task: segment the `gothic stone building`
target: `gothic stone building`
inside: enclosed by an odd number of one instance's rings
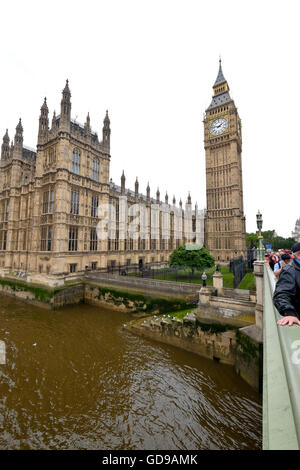
[[[210,105],[207,109],[204,119],[204,143],[206,155],[206,196],[205,245],[217,261],[222,264],[227,263],[231,259],[246,255],[245,219],[243,209],[242,163],[241,159],[242,145],[241,122],[237,109],[229,93],[229,86],[224,77],[220,61],[218,76],[213,86],[214,94]]]
[[[169,203],[167,194],[163,204],[160,200],[160,195],[158,190],[155,199],[151,199],[149,184],[145,195],[139,193],[138,180],[135,184],[135,191],[126,190],[124,171],[121,180],[121,186],[115,185],[110,178],[110,122],[107,112],[104,121],[101,143],[96,133],[91,131],[89,114],[83,127],[71,118],[71,95],[68,80],[62,94],[60,116],[54,114],[50,129],[46,99],[41,108],[39,123],[37,150],[32,150],[23,146],[23,128],[20,120],[17,126],[14,140],[11,145],[7,130],[3,140],[0,167],[0,268],[3,273],[18,270],[34,273],[46,273],[51,274],[66,273],[102,267],[166,261],[174,248],[189,240],[181,233],[176,235],[171,210],[170,239],[163,239],[160,225],[158,229],[158,239],[151,239],[151,232],[144,237],[122,239],[119,235],[119,204],[120,196],[126,196],[130,205],[138,203],[143,204],[150,217],[150,204],[157,204],[160,222],[163,208]],[[104,207],[110,203],[114,210],[110,217],[115,219],[115,226],[109,238],[103,241],[97,236],[98,208]]]

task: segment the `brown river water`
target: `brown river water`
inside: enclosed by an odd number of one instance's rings
[[[0,365],[0,449],[144,449],[148,450],[201,449],[260,449],[262,436],[261,423],[262,418],[261,397],[236,375],[232,367],[214,362],[174,347],[134,336],[121,326],[132,319],[132,315],[85,305],[66,307],[57,311],[49,311],[29,305],[8,297],[0,296],[0,339],[6,343],[6,365]]]

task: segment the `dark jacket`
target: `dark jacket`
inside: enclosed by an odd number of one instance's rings
[[[284,267],[281,272],[278,279],[273,297],[273,302],[275,306],[279,312],[282,316],[294,316],[300,318],[300,265],[294,258],[289,264]]]

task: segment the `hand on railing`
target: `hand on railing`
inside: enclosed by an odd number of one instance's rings
[[[290,326],[295,323],[296,324],[300,325],[300,322],[298,318],[294,316],[286,316],[277,321],[277,324],[283,326],[288,324],[288,326]]]

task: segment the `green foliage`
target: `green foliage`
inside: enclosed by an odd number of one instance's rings
[[[239,289],[243,289],[247,290],[254,291],[256,290],[255,279],[254,274],[251,272],[246,273],[246,274],[238,287]]]
[[[246,236],[246,243],[248,250],[251,246],[251,240],[256,248],[258,247],[258,238],[257,234],[253,233],[247,233]]]
[[[203,247],[199,250],[187,250],[184,244],[178,248],[174,250],[170,257],[169,264],[171,266],[183,266],[191,268],[193,273],[195,269],[201,269],[205,267],[212,267],[214,264],[214,259],[207,249]]]
[[[269,230],[267,231],[262,231],[263,241],[264,239],[264,244],[272,244],[273,239],[277,236],[275,230]]]
[[[259,353],[259,346],[256,344],[246,335],[237,330],[236,333],[237,344],[239,345],[241,353],[241,355],[245,361],[249,364],[249,363],[252,359],[256,359]]]
[[[200,322],[197,318],[196,325],[200,327],[201,330],[210,334],[215,334],[222,333],[229,330],[237,330],[237,327],[234,326],[229,324],[211,323],[204,323]]]
[[[290,237],[285,239],[286,238],[280,237],[278,236],[273,239],[272,245],[272,249],[276,251],[280,249],[286,249],[284,248],[290,249],[294,243],[296,243],[295,239]]]
[[[171,318],[175,317],[176,318],[179,320],[183,320],[183,319],[188,313],[192,312],[195,308],[194,306],[193,308],[183,309],[185,310],[180,310],[176,312],[170,312],[166,313],[169,314]]]
[[[28,291],[33,293],[35,298],[36,299],[42,301],[40,302],[45,302],[49,303],[51,298],[55,295],[53,290],[49,290],[46,288],[39,287],[21,282],[17,281],[13,281],[4,279],[0,279],[0,285],[8,286],[14,291]]]
[[[130,302],[133,302],[132,312],[142,312],[151,313],[158,310],[162,314],[166,314],[172,311],[176,312],[180,310],[192,308],[192,304],[184,300],[178,299],[172,299],[172,300],[161,298],[154,298],[135,293],[124,292],[108,288],[99,287],[97,286],[99,293],[98,298],[99,300],[103,299],[106,294],[109,294],[109,300],[117,306],[123,304],[128,308],[130,307]]]
[[[276,251],[280,249],[286,249],[284,248],[290,249],[292,245],[296,242],[294,238],[290,237],[286,238],[279,236],[276,234],[275,230],[268,230],[266,231],[262,231],[263,241],[263,245],[272,245],[272,250]],[[256,233],[246,233],[246,240],[247,248],[250,248],[251,244],[252,239],[254,244],[258,248],[258,237]]]
[[[222,273],[223,277],[223,287],[226,288],[234,288],[234,277],[233,273],[230,272],[229,267],[225,266],[224,267],[220,267],[220,272]]]

